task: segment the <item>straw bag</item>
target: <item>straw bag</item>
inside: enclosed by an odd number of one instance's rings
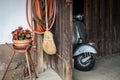
[[[53,35],[52,32],[48,31],[45,31],[44,35],[43,44],[43,49],[47,54],[51,55],[56,54],[56,48],[55,43],[53,39]]]

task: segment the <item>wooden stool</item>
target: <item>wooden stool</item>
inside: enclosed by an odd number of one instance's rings
[[[16,52],[17,53],[24,53],[26,58],[27,65],[30,78],[30,80],[34,79],[32,77],[31,68],[30,70],[31,66],[30,68],[30,62],[32,65],[35,76],[35,80],[36,80],[37,76],[36,72],[35,71],[35,67],[31,57],[30,52],[31,45],[29,45],[25,48],[21,49],[23,48],[19,49],[14,46],[15,45],[11,46],[10,45],[6,43],[13,51],[12,56],[11,54],[10,59],[6,69],[2,78],[2,80],[4,80],[5,77],[9,67]]]

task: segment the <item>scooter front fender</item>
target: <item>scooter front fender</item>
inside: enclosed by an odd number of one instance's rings
[[[85,45],[79,45],[75,50],[73,56],[74,57],[84,53],[90,53],[97,54],[97,52],[96,48],[91,45],[87,44],[83,44]]]

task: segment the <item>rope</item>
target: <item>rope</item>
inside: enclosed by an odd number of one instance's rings
[[[45,0],[45,4],[46,8],[45,6],[46,14],[46,31],[48,31],[48,11],[47,0]]]

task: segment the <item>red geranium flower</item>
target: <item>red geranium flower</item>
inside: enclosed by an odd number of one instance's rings
[[[20,40],[31,39],[32,35],[32,32],[30,30],[26,29],[24,30],[22,26],[19,26],[18,29],[17,29],[13,31],[12,32],[13,40]]]

